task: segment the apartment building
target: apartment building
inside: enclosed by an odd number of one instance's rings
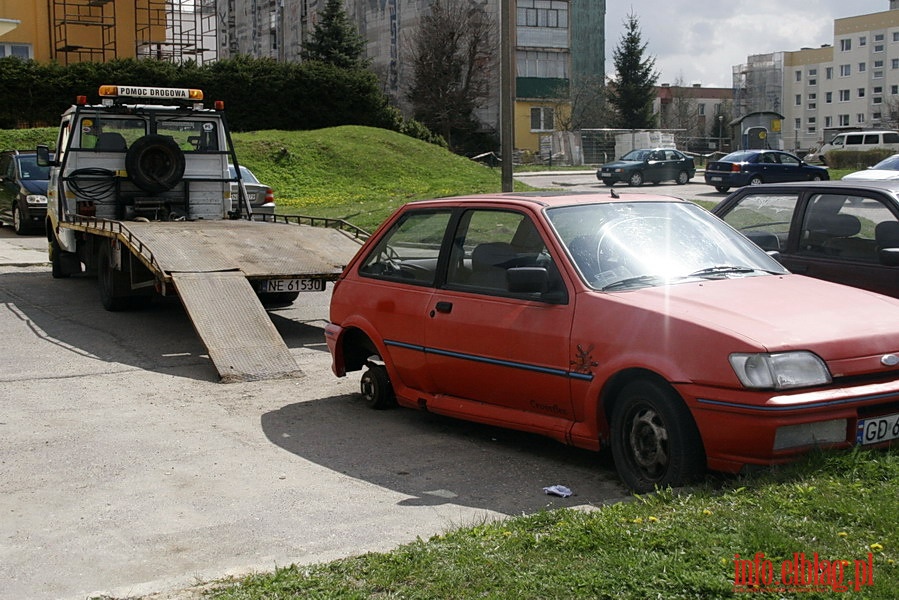
[[[741,117],[755,112],[769,111],[783,115],[780,140],[783,149],[801,151],[817,147],[839,130],[858,129],[896,128],[899,124],[899,1],[890,0],[889,9],[881,12],[838,19],[833,23],[833,40],[819,47],[750,56],[745,64],[733,67],[734,117]]]

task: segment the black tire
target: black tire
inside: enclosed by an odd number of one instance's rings
[[[175,141],[169,137],[157,135],[146,135],[135,141],[128,150],[125,159],[126,170],[130,179],[142,190],[152,193],[158,193],[170,190],[182,180],[185,168],[185,158],[183,152]]]
[[[390,408],[396,406],[396,398],[386,368],[382,365],[371,364],[362,376],[360,384],[362,396],[368,406],[373,409],[381,410]]]
[[[815,175],[811,177],[811,181],[822,181],[822,177],[819,175]]]
[[[723,193],[727,193],[730,189],[729,186],[715,186],[715,189],[719,192]]]
[[[682,171],[677,174],[676,183],[679,185],[685,185],[690,181],[691,177],[687,171]]]
[[[59,279],[68,278],[71,274],[64,268],[62,254],[63,252],[60,247],[58,242],[53,238],[49,243],[49,251],[50,257],[52,278]]]
[[[752,186],[764,184],[762,177],[758,175],[753,175],[749,180],[748,185]]]
[[[23,221],[22,213],[16,201],[12,206],[12,218],[14,231],[18,235],[25,235],[31,233],[32,229],[30,224],[26,221]]]
[[[629,176],[628,181],[629,186],[634,187],[638,187],[642,185],[644,180],[642,173],[638,171],[635,171]]]
[[[120,311],[130,307],[131,301],[130,278],[128,272],[120,270],[115,270],[111,264],[111,250],[108,240],[102,239],[100,245],[97,256],[97,272],[98,284],[101,302],[106,310],[113,312]]]
[[[258,294],[261,303],[265,306],[284,306],[292,304],[299,296],[299,292],[268,292]]]
[[[705,471],[705,455],[699,434],[692,416],[680,397],[667,385],[649,380],[636,380],[626,385],[616,400],[611,416],[611,441],[613,458],[619,474],[624,483],[636,493],[650,492],[658,488],[682,486],[693,481]]]

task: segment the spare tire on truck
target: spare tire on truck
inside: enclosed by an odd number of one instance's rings
[[[146,135],[135,141],[128,150],[125,159],[126,170],[131,180],[141,189],[150,193],[158,193],[170,190],[182,180],[185,168],[185,160],[184,153],[175,141],[170,137],[158,135]]]

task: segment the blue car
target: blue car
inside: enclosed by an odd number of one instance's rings
[[[799,181],[816,181],[829,180],[828,169],[808,164],[795,155],[783,151],[767,150],[742,150],[730,153],[718,161],[709,163],[704,174],[705,183],[714,186],[717,191],[725,193],[731,188],[768,183]]]

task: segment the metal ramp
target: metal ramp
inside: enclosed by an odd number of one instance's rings
[[[301,377],[302,373],[244,274],[239,271],[222,272],[172,273],[171,277],[184,307],[198,334],[206,346],[211,360],[225,383],[266,379]]]

